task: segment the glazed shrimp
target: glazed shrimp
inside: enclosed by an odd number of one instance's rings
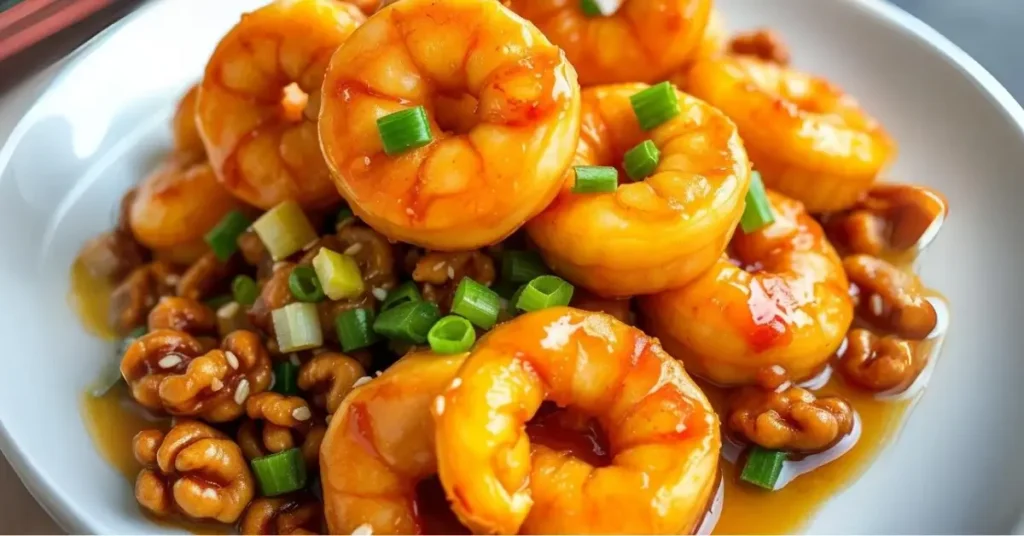
[[[277,0],[247,15],[221,40],[206,67],[200,90],[196,120],[211,162],[221,181],[236,197],[266,210],[291,198],[308,208],[321,208],[337,202],[338,198],[319,147],[316,124],[321,96],[320,91],[327,63],[332,54],[365,18],[353,5],[335,0]]]
[[[693,530],[703,515],[717,480],[717,465],[720,443],[718,419],[704,396],[677,361],[663,351],[657,340],[604,314],[568,308],[553,308],[527,314],[498,327],[482,339],[433,408],[436,421],[436,445],[440,478],[457,517],[476,533],[680,533]],[[524,427],[545,399],[597,421],[607,436],[611,465],[597,468],[571,455],[531,443]]]
[[[359,217],[389,238],[443,251],[468,250],[499,242],[544,208],[555,197],[577,141],[579,126],[579,91],[574,70],[561,53],[538,30],[493,0],[404,0],[379,10],[334,55],[325,80],[320,125],[321,144],[339,190]],[[385,155],[376,124],[377,118],[419,105],[425,106],[433,139],[427,145],[392,156]]]
[[[207,162],[189,164],[190,156],[177,153],[145,178],[138,188],[129,209],[129,224],[133,234],[139,242],[154,250],[158,257],[178,264],[187,265],[197,260],[207,249],[203,236],[229,212],[240,207],[240,203],[219,183],[213,170]]]
[[[189,160],[205,160],[205,148],[196,124],[196,104],[198,100],[199,86],[194,84],[185,94],[178,103],[172,122],[174,149],[176,154]]]
[[[351,391],[333,417],[321,447],[320,460],[325,515],[331,534],[348,534],[367,523],[375,534],[418,534],[423,532],[416,504],[416,486],[419,481],[437,473],[434,449],[434,424],[429,412],[430,403],[451,381],[465,358],[465,354],[442,356],[427,352],[407,354],[378,377]]]
[[[820,225],[809,216],[800,203],[770,191],[768,195],[775,222],[748,235],[738,230],[731,243],[732,259],[724,258],[697,279],[685,287],[639,298],[640,308],[647,321],[648,332],[659,338],[672,355],[683,360],[689,371],[718,383],[729,385],[754,383],[759,369],[780,365],[792,380],[799,381],[816,373],[840,346],[853,318],[853,304],[848,292],[848,281],[837,253],[825,238]]]
[[[895,156],[896,145],[875,119],[866,114],[852,98],[826,80],[754,58],[732,56],[699,61],[687,74],[687,91],[720,109],[736,122],[755,168],[760,171],[767,186],[802,202],[811,213],[844,209],[856,202]]]
[[[586,16],[579,0],[508,0],[509,7],[538,26],[554,43],[562,48],[579,73],[580,81],[584,86],[627,82],[659,82],[683,66],[700,47],[712,6],[712,0],[624,0],[615,12],[607,16]]]
[[[638,84],[592,87],[584,91],[581,135],[574,165],[619,166],[626,151],[649,137],[662,152],[658,167],[652,175],[642,182],[623,181],[614,192],[595,194],[575,194],[569,191],[575,175],[571,167],[567,174],[566,186],[553,204],[526,225],[529,233],[550,266],[566,278],[598,294],[611,297],[658,292],[683,285],[714,264],[720,256],[741,217],[750,177],[750,166],[735,126],[727,117],[701,101],[676,91],[682,113],[647,134],[642,132],[628,98],[648,86]]]

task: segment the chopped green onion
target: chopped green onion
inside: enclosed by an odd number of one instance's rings
[[[413,281],[407,281],[398,287],[388,292],[387,296],[380,309],[382,313],[404,303],[423,301],[418,287]]]
[[[755,445],[749,452],[739,479],[767,490],[773,490],[781,474],[787,456],[785,452],[781,451],[768,450]]]
[[[271,391],[288,396],[293,396],[298,394],[297,378],[299,371],[299,367],[288,360],[276,362],[273,367],[274,373],[274,383]]]
[[[654,172],[659,162],[660,156],[660,152],[655,144],[650,140],[646,140],[628,151],[624,156],[623,167],[630,179],[636,181],[645,179]]]
[[[338,229],[354,221],[354,213],[349,207],[343,207],[339,209],[335,217],[335,229]]]
[[[516,303],[518,309],[529,312],[552,307],[569,305],[574,289],[572,285],[557,276],[545,275],[530,281],[523,289]]]
[[[253,225],[255,231],[267,249],[274,261],[278,261],[291,255],[314,243],[317,238],[316,231],[298,204],[294,201],[289,200],[281,203],[261,216]]]
[[[677,94],[675,88],[668,82],[663,82],[647,88],[631,96],[630,101],[641,128],[646,131],[650,131],[677,116],[680,112]]]
[[[317,303],[324,300],[325,294],[320,282],[314,269],[306,265],[301,265],[295,267],[289,275],[288,282],[289,289],[294,297],[299,301],[311,303]]]
[[[574,166],[575,182],[571,192],[581,194],[614,192],[618,184],[618,173],[616,168],[608,166]]]
[[[460,282],[457,288],[452,303],[451,312],[467,319],[474,325],[486,330],[491,328],[496,323],[500,307],[500,298],[496,292],[468,277],[464,277]]]
[[[263,496],[272,497],[299,490],[306,486],[307,476],[304,458],[300,449],[292,448],[281,452],[253,459],[250,463]]]
[[[210,308],[216,310],[225,305],[233,301],[233,296],[229,294],[221,294],[212,297],[204,301],[204,304]]]
[[[596,17],[604,15],[600,7],[595,0],[580,0],[580,7],[585,16],[590,17]]]
[[[100,373],[97,377],[90,385],[89,389],[92,396],[97,397],[101,397],[124,379],[120,370],[121,361],[128,348],[137,339],[143,336],[148,332],[146,326],[138,326],[132,330],[123,338],[116,345],[114,358],[104,365]]]
[[[249,219],[239,210],[233,210],[224,216],[204,237],[205,242],[209,245],[215,256],[222,262],[228,260],[238,249],[237,241],[239,236],[247,230],[251,223]]]
[[[343,351],[348,352],[364,348],[373,345],[378,339],[377,334],[372,330],[375,318],[372,310],[359,308],[342,312],[335,319],[335,329]]]
[[[751,175],[751,183],[745,198],[746,205],[742,214],[740,224],[744,233],[747,234],[754,232],[774,222],[774,217],[765,190],[761,177],[759,172],[754,171]]]
[[[313,259],[312,264],[320,285],[331,300],[339,300],[357,297],[364,293],[365,287],[363,278],[357,263],[351,256],[339,253],[327,248],[322,248]]]
[[[436,323],[440,316],[439,310],[436,304],[424,301],[413,301],[397,305],[388,310],[381,312],[374,322],[373,327],[375,332],[388,338],[415,344],[422,344],[427,342],[427,336],[432,326]]]
[[[549,274],[550,271],[543,261],[539,254],[533,251],[525,251],[509,250],[502,254],[502,262],[501,273],[503,281],[518,284],[526,283],[539,276]],[[511,291],[514,292],[517,287],[513,286]]]
[[[256,300],[259,294],[259,290],[257,284],[253,278],[247,275],[240,275],[235,277],[232,283],[232,293],[234,300],[241,305],[246,306],[251,306]]]
[[[281,352],[292,352],[320,347],[323,343],[323,336],[316,305],[312,303],[296,302],[272,311],[272,318],[276,339]]]
[[[509,301],[508,308],[508,312],[514,316],[519,310],[518,303],[527,285],[523,284],[513,294]]]
[[[454,354],[464,352],[471,348],[476,339],[476,331],[467,319],[458,316],[450,315],[439,320],[431,329],[428,334],[428,341],[433,351],[440,354]]]
[[[385,154],[392,156],[402,153],[408,150],[424,146],[432,141],[432,136],[425,108],[421,106],[392,113],[377,120],[378,131],[382,142]]]

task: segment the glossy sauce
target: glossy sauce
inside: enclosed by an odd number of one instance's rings
[[[113,285],[105,279],[95,277],[88,271],[80,260],[76,260],[71,269],[70,286],[68,301],[76,312],[84,328],[92,334],[102,339],[113,340],[116,336],[108,321],[108,314]]]

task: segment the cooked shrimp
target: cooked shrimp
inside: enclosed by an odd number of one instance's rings
[[[332,419],[321,448],[320,460],[325,515],[331,534],[351,534],[358,527],[368,523],[374,534],[420,534],[422,528],[416,504],[416,487],[419,481],[437,473],[434,449],[434,426],[429,410],[432,400],[450,383],[466,355],[439,356],[427,351],[406,355],[383,373],[350,393]]]
[[[478,533],[680,533],[693,530],[703,515],[716,482],[720,441],[718,420],[708,402],[677,361],[663,351],[657,341],[607,315],[568,308],[553,308],[527,314],[498,327],[482,339],[433,408],[436,421],[436,445],[440,478],[455,513],[466,526]],[[568,453],[530,443],[524,426],[546,399],[597,421],[607,436],[611,465],[598,468]]]
[[[853,304],[848,292],[848,282],[838,255],[826,239],[819,224],[808,215],[800,203],[770,191],[768,197],[775,219],[774,223],[748,235],[738,230],[731,242],[732,259],[724,258],[688,286],[641,298],[639,302],[650,334],[659,337],[671,354],[683,360],[689,371],[720,384],[754,384],[760,368],[776,365],[783,367],[789,378],[798,381],[815,374],[840,346],[853,317]]]
[[[183,265],[194,263],[208,249],[202,237],[229,212],[242,206],[219,182],[211,166],[205,162],[191,164],[187,155],[175,154],[146,178],[138,188],[129,210],[129,224],[133,234],[139,242],[154,250],[159,258]]]
[[[334,55],[325,80],[320,125],[321,144],[338,188],[356,214],[387,237],[442,251],[474,249],[500,241],[544,208],[556,195],[577,142],[579,126],[579,91],[574,70],[557,47],[551,45],[540,32],[493,0],[404,0],[378,11]],[[419,105],[425,106],[433,139],[429,144],[394,156],[386,156],[376,124],[377,118]]]
[[[658,82],[683,66],[700,46],[711,11],[712,0],[624,0],[615,12],[606,16],[586,16],[579,0],[508,0],[509,7],[538,26],[554,43],[564,49],[569,59],[578,71],[581,84],[588,85],[629,82]]]
[[[353,5],[334,0],[277,0],[247,15],[221,40],[206,67],[198,101],[197,121],[209,158],[221,181],[236,197],[261,208],[268,209],[287,199],[293,199],[307,208],[319,208],[337,202],[338,198],[319,147],[316,126],[321,86],[329,57],[365,18]]]
[[[682,113],[647,134],[641,131],[628,97],[647,87],[639,84],[594,87],[584,91],[581,135],[574,164],[610,166],[621,164],[624,153],[649,137],[662,152],[658,167],[652,175],[642,182],[623,181],[614,192],[595,194],[574,194],[570,190],[575,171],[569,168],[566,186],[552,205],[527,224],[527,230],[550,266],[560,275],[600,295],[613,297],[657,292],[683,285],[714,264],[720,256],[741,217],[750,177],[750,165],[734,124],[719,111],[677,90]]]
[[[755,168],[761,172],[766,185],[800,201],[813,213],[842,209],[850,206],[866,191],[895,155],[896,145],[874,118],[867,115],[852,98],[826,80],[754,58],[733,56],[699,61],[687,74],[687,91],[720,109],[736,122]]]
[[[199,85],[194,85],[186,93],[179,102],[172,120],[174,152],[181,157],[197,161],[205,159],[205,149],[196,124],[196,104],[198,99]]]

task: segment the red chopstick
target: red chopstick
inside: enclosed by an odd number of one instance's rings
[[[24,0],[0,14],[0,61],[63,29],[112,4],[116,0]]]

